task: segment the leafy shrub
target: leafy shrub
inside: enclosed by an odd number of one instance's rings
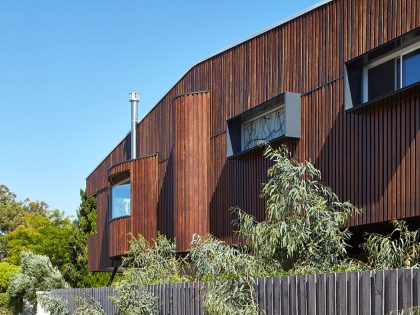
[[[91,288],[102,287],[106,286],[111,276],[111,272],[87,272],[77,287],[80,288]],[[119,276],[117,274],[114,279],[114,282],[118,281]]]
[[[17,266],[10,264],[6,262],[0,262],[0,293],[2,293],[6,292],[10,282],[10,280],[19,270],[19,266]]]
[[[9,315],[13,314],[12,310],[9,306],[10,300],[9,294],[7,293],[0,293],[0,315]]]
[[[320,270],[311,266],[300,265],[286,272],[285,274],[290,275],[303,275],[314,274],[334,272],[357,272],[366,270],[370,270],[369,266],[360,261],[356,260],[349,259],[347,258],[338,264],[333,266],[327,270]]]
[[[420,255],[419,230],[414,231],[410,231],[405,221],[401,221],[393,220],[394,231],[387,235],[376,234],[370,234],[362,245],[362,249],[367,253],[369,266],[375,269],[388,269],[420,267]]]
[[[34,311],[36,304],[36,291],[47,291],[53,289],[69,287],[68,286],[59,270],[55,267],[53,267],[48,257],[41,255],[37,255],[30,252],[22,252],[20,259],[22,264],[19,272],[12,279],[8,288],[8,292],[16,310],[17,311],[21,311],[26,305]]]
[[[156,240],[152,242],[148,242],[143,236],[139,235],[137,239],[133,238],[130,242],[130,249],[123,261],[122,266],[136,269],[144,275],[141,280],[143,285],[163,283],[176,283],[188,281],[191,278],[186,277],[183,272],[185,265],[185,260],[176,257],[176,247],[175,243],[168,239],[164,235],[158,234]]]
[[[76,315],[105,315],[105,312],[101,306],[95,299],[90,296],[86,295],[82,294],[84,295],[80,295],[76,296],[74,300],[76,305],[76,308],[73,314]]]
[[[321,173],[309,162],[299,162],[290,157],[286,147],[275,149],[265,144],[264,156],[275,163],[268,171],[269,181],[263,186],[262,196],[266,201],[266,220],[258,223],[254,218],[238,208],[232,209],[237,215],[238,234],[255,255],[260,257],[268,262],[275,261],[285,270],[293,269],[302,267],[315,269],[319,271],[328,271],[335,265],[340,264],[346,257],[347,242],[351,235],[348,229],[342,228],[346,220],[355,212],[360,211],[348,202],[341,202],[335,193],[321,182]]]
[[[115,295],[111,298],[113,302],[123,314],[158,314],[158,299],[146,290],[145,286],[148,285],[162,283],[173,283],[189,281],[191,279],[183,275],[184,260],[177,258],[175,244],[162,235],[158,235],[155,243],[149,243],[145,238],[140,235],[137,239],[133,238],[130,243],[130,249],[127,255],[123,260],[122,266],[126,268],[123,272],[122,279],[115,284]]]
[[[49,292],[45,293],[38,294],[38,300],[45,311],[49,312],[50,315],[68,315],[69,313],[67,300],[65,298],[53,295],[52,296]]]
[[[194,235],[191,245],[191,251],[189,255],[197,277],[201,281],[209,281],[204,298],[204,305],[205,309],[208,314],[260,314],[259,308],[257,303],[254,277],[266,271],[266,267],[257,257],[252,256],[237,248],[228,246],[223,242],[211,236],[202,237]]]
[[[117,306],[122,315],[140,314],[151,315],[155,315],[159,314],[158,307],[158,298],[153,295],[143,286],[136,284],[137,280],[136,277],[142,275],[135,270],[131,270],[131,272],[127,273],[124,277],[116,286],[115,291],[115,295],[111,297],[112,302]]]

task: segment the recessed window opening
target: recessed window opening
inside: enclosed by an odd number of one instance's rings
[[[285,133],[285,109],[283,104],[280,108],[276,108],[268,112],[262,114],[249,120],[244,122],[241,126],[242,130],[242,150],[247,150],[257,146],[259,141],[269,141],[284,135]]]
[[[111,187],[111,217],[112,219],[120,217],[127,216],[131,214],[131,189],[130,178],[128,178]]]
[[[403,49],[371,63],[365,66],[363,70],[363,98],[364,102],[367,102],[411,85],[420,82],[420,43],[416,43]]]
[[[291,140],[300,138],[300,117],[301,95],[297,93],[284,92],[242,113],[227,120],[227,134],[226,149],[227,157],[232,158],[236,158],[246,153],[256,150],[259,141],[276,141],[281,139],[285,140],[287,139]]]

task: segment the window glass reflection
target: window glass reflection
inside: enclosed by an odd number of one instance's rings
[[[113,187],[112,186],[111,200],[112,214],[112,218],[116,218],[124,216],[130,215],[131,211],[130,210],[130,183],[126,183],[124,184],[117,185]]]
[[[420,49],[418,49],[404,56],[403,57],[403,62],[402,79],[403,87],[405,87],[418,82],[420,81]]]

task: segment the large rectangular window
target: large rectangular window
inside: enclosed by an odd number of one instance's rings
[[[420,48],[419,48],[414,51],[408,53],[402,57],[402,61],[403,65],[402,70],[401,76],[402,74],[402,87],[408,86],[412,84],[416,83],[420,81]]]
[[[120,217],[127,216],[131,214],[131,199],[130,194],[131,190],[129,178],[128,180],[121,182],[117,184],[111,188],[111,207],[112,219]]]
[[[420,44],[417,43],[387,56],[374,62],[367,64],[364,69],[364,76],[363,101],[366,102],[376,99],[416,83],[420,82]]]
[[[410,31],[358,56],[355,58],[346,62],[344,69],[344,105],[346,111],[354,113],[363,113],[372,110],[378,106],[390,104],[387,100],[391,100],[401,94],[408,95],[414,92],[415,93],[420,85],[420,26]]]

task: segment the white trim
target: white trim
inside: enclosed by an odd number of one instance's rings
[[[362,93],[363,97],[363,102],[369,102],[368,93],[368,71],[373,68],[384,63],[393,59],[400,59],[400,63],[399,76],[400,86],[394,90],[402,89],[403,85],[402,81],[403,75],[402,71],[403,65],[402,61],[404,56],[420,48],[420,42],[417,42],[403,49],[394,52],[368,64],[364,66],[363,71],[363,89]]]
[[[249,40],[265,33],[284,24],[293,20],[320,7],[334,1],[332,0],[323,0],[293,15],[288,17],[261,31],[242,40],[238,42],[228,46],[221,50],[217,51],[206,58],[200,60],[194,64],[173,84],[171,86],[163,95],[163,97],[145,114],[142,118],[138,120],[139,124],[159,103],[176,85],[182,78],[188,74],[188,72],[201,63],[216,56],[245,42]],[[116,147],[115,145],[100,163],[97,164],[89,174],[86,179],[93,174],[93,173],[105,160],[112,152]],[[130,131],[117,143],[119,144],[131,131]]]

